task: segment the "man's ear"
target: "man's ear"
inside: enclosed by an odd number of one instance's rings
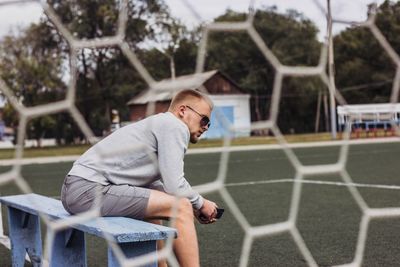
[[[178,113],[179,117],[183,118],[184,116],[184,112],[185,114],[186,109],[185,105],[180,105],[178,108]]]

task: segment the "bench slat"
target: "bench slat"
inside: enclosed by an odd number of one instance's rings
[[[104,237],[104,233],[111,235],[119,243],[166,239],[168,236],[172,236],[176,237],[177,234],[175,229],[167,227],[161,225],[157,225],[134,219],[122,217],[102,217],[97,219],[93,219],[73,225],[71,227],[96,236]],[[36,215],[40,213],[47,215],[54,219],[62,219],[72,216],[63,208],[61,201],[51,198],[32,193],[30,194],[8,196],[0,197],[0,202],[8,206]],[[98,222],[101,218],[101,223]]]

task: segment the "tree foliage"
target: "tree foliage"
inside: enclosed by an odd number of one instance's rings
[[[337,35],[334,40],[337,88],[341,91],[347,102],[352,104],[367,103],[374,103],[389,102],[396,68],[394,63],[390,58],[385,50],[381,46],[368,28],[364,27],[352,27]],[[400,2],[385,1],[379,8],[376,19],[376,25],[397,53],[400,53]],[[370,6],[370,9],[374,7]]]
[[[215,32],[210,37],[208,52],[207,69],[219,69],[231,77],[248,93],[252,96],[252,114],[253,120],[268,120],[271,97],[275,74],[275,70],[271,64],[260,51],[254,42],[246,32]],[[282,64],[293,66],[305,65],[310,66],[317,65],[321,46],[317,39],[318,30],[311,22],[298,13],[291,11],[286,14],[277,14],[275,8],[265,8],[257,11],[254,20],[254,26],[257,31],[268,47],[276,56]],[[299,124],[294,112],[286,113],[286,109],[308,111],[301,106],[309,101],[302,99],[293,101],[293,97],[285,98],[285,94],[296,95],[303,95],[307,92],[319,89],[320,82],[316,78],[305,83],[292,79],[286,79],[283,85],[283,94],[280,106],[281,112],[278,123],[283,132],[287,132],[292,128],[296,128],[297,132],[311,128],[303,123]],[[242,21],[246,20],[246,14],[228,10],[225,14],[217,18],[216,21]],[[311,114],[305,114],[306,118]]]
[[[96,49],[82,49],[79,54],[79,62],[77,86],[77,105],[86,120],[97,135],[102,135],[104,130],[108,129],[111,123],[110,119],[111,109],[118,109],[123,119],[128,119],[128,110],[125,104],[130,98],[145,88],[146,84],[119,49],[115,47]],[[119,1],[111,0],[97,1],[93,0],[59,1],[51,1],[51,3],[64,25],[79,39],[92,39],[116,35],[118,24]],[[142,0],[140,1],[129,1],[125,40],[130,46],[132,50],[138,50],[138,44],[146,39],[153,39],[157,24],[157,17],[164,17],[169,15],[160,1],[156,0]],[[150,25],[149,21],[156,21]]]
[[[1,76],[6,82],[15,95],[25,107],[30,107],[57,101],[65,97],[66,86],[62,79],[64,71],[62,52],[57,44],[59,40],[59,36],[53,33],[44,24],[32,25],[25,31],[21,32],[21,36],[6,36],[0,44],[0,72]],[[32,119],[29,123],[27,130],[28,137],[39,140],[47,134],[51,132],[56,122],[53,116],[48,115],[38,118]],[[5,109],[5,119],[7,124],[16,127],[18,119],[15,112],[8,103]],[[41,35],[44,38],[36,38]]]
[[[68,44],[57,31],[55,26],[44,16],[37,25],[33,24],[28,29],[21,31],[21,36],[9,36],[3,39],[1,46],[1,61],[0,70],[2,76],[14,91],[15,95],[27,106],[38,105],[51,102],[64,98],[68,80],[68,69],[70,50]],[[94,132],[100,136],[110,125],[110,112],[112,108],[118,109],[125,120],[128,116],[126,103],[131,97],[145,88],[146,84],[119,49],[115,47],[96,49],[83,49],[78,52],[77,81],[77,99],[75,103]],[[113,0],[86,0],[64,1],[53,0],[49,2],[65,27],[78,39],[94,39],[117,34],[119,1]],[[154,38],[155,29],[157,25],[157,16],[169,16],[160,0],[129,1],[125,41],[130,45],[132,50],[138,49],[138,43],[146,39]],[[59,139],[63,138],[63,128],[71,129],[73,137],[81,134],[69,116],[59,115],[50,117],[63,127],[54,129],[54,124],[32,121],[32,125],[28,127],[28,132],[35,136],[43,136],[43,132],[39,128],[52,127]],[[47,117],[38,120],[49,121]],[[149,21],[155,21],[153,25],[149,25]]]

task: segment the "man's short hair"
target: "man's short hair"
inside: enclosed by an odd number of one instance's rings
[[[213,103],[209,96],[197,90],[189,89],[184,89],[186,90],[179,91],[173,98],[170,104],[169,110],[175,110],[175,108],[186,101],[197,100],[204,100],[210,107],[210,109],[213,109]]]

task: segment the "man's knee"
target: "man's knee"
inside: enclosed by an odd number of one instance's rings
[[[178,198],[159,191],[151,190],[151,192],[147,208],[146,215],[147,218],[162,217],[175,217],[178,213],[182,216],[193,216],[193,212],[191,202],[186,198]]]
[[[191,202],[186,198],[180,198],[178,201],[178,209],[179,213],[182,213],[188,216],[193,217],[193,210]]]

